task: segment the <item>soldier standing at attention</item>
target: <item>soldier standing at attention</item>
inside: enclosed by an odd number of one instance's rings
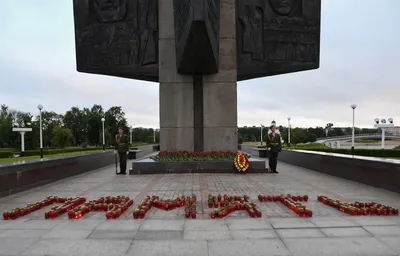
[[[281,143],[281,139],[280,134],[276,133],[276,128],[273,124],[270,128],[272,132],[268,134],[267,139],[267,148],[268,152],[269,164],[270,172],[274,173],[278,173],[276,169],[277,169],[277,163],[278,153],[282,151]]]
[[[116,140],[114,153],[119,155],[120,168],[120,172],[117,174],[120,174],[125,175],[126,173],[127,158],[127,154],[129,150],[129,146],[128,137],[124,132],[123,128],[121,127],[118,129],[118,133],[115,138]]]

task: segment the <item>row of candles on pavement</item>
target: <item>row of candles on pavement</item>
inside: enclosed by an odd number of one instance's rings
[[[340,211],[353,216],[368,215],[398,215],[399,212],[398,209],[385,205],[374,202],[358,202],[350,203],[342,202],[338,200],[331,199],[325,196],[320,195],[317,200],[326,205],[330,206],[339,210]]]
[[[133,205],[134,201],[127,196],[103,197],[87,202],[85,197],[68,197],[48,196],[44,200],[34,203],[29,204],[21,208],[16,208],[9,212],[3,212],[3,220],[16,219],[24,216],[55,203],[59,203],[62,205],[53,207],[45,215],[45,219],[54,219],[68,212],[68,219],[79,219],[91,211],[106,212],[106,219],[115,219],[120,217],[129,207]],[[209,208],[219,208],[210,214],[211,218],[223,218],[236,211],[243,210],[252,218],[256,217],[260,218],[262,215],[261,211],[255,203],[250,202],[248,195],[240,196],[219,195],[215,196],[210,194],[208,197],[208,204]],[[168,211],[185,206],[185,218],[196,218],[196,209],[197,199],[194,193],[191,197],[185,196],[178,197],[173,200],[163,200],[156,196],[147,196],[138,206],[133,213],[133,219],[144,218],[150,209],[154,207]],[[348,203],[333,199],[320,195],[317,200],[324,204],[350,215],[398,215],[398,209],[385,205],[372,202],[362,202]],[[301,217],[312,217],[313,214],[311,210],[299,202],[308,202],[308,195],[289,195],[259,195],[257,199],[261,202],[280,202]]]
[[[196,218],[196,206],[197,200],[196,195],[193,194],[190,198],[189,196],[186,197],[182,196],[177,198],[173,200],[162,200],[157,196],[147,196],[135,210],[134,209],[133,215],[134,219],[139,219],[139,218],[143,219],[150,209],[153,207],[167,211],[176,209],[185,206],[185,217],[188,218],[193,217],[191,218]]]

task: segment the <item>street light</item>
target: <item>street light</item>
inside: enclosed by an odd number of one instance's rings
[[[103,148],[103,152],[105,152],[105,128],[104,126],[105,120],[104,116],[102,119],[101,117],[102,125],[102,134]]]
[[[385,149],[385,132],[386,128],[390,128],[394,127],[393,118],[389,118],[388,120],[389,124],[388,122],[387,124],[385,119],[374,118],[375,123],[374,127],[379,128],[381,129],[382,133],[382,137],[381,148],[384,149]]]
[[[290,126],[290,122],[291,118],[289,117],[287,117],[288,123],[288,145],[290,148],[291,139],[290,135],[291,135],[290,131],[291,127]]]
[[[266,127],[262,124],[260,124],[260,128],[261,138],[260,136],[261,145],[262,147],[263,139],[263,128]]]
[[[42,162],[43,159],[43,143],[42,126],[42,112],[43,106],[42,104],[38,104],[37,107],[40,113],[39,116],[39,120],[40,126],[39,124],[40,134],[40,158]]]
[[[356,104],[352,104],[351,107],[353,110],[352,128],[352,143],[351,150],[352,154],[354,153],[355,135],[355,110],[357,106]]]
[[[29,132],[33,130],[31,129],[33,128],[25,127],[25,125],[21,125],[21,127],[17,127],[19,126],[18,123],[14,123],[14,128],[12,130],[16,132],[19,132],[21,136],[21,153],[25,151],[25,132]],[[31,124],[29,123],[28,123],[29,125]]]

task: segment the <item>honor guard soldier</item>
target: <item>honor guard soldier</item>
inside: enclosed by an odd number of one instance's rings
[[[276,128],[275,125],[271,125],[270,130],[272,131],[268,134],[267,139],[267,145],[269,164],[270,172],[274,173],[278,173],[277,170],[277,163],[278,153],[281,152],[282,148],[281,143],[281,138],[280,134],[276,132]]]
[[[120,168],[120,172],[116,174],[120,174],[124,175],[126,174],[127,156],[129,149],[128,135],[124,134],[124,130],[121,126],[118,130],[118,133],[115,138],[116,141],[115,146],[115,154],[119,153],[118,154],[119,156]]]

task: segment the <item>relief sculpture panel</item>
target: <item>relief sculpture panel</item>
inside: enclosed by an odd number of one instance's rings
[[[237,51],[238,81],[262,77],[315,69],[319,68],[320,40],[320,24],[321,0],[237,0],[236,10],[237,14]]]
[[[81,72],[115,76],[129,78],[151,81],[158,81],[158,5],[157,0],[74,0],[75,39],[76,43],[76,48],[77,70]]]

